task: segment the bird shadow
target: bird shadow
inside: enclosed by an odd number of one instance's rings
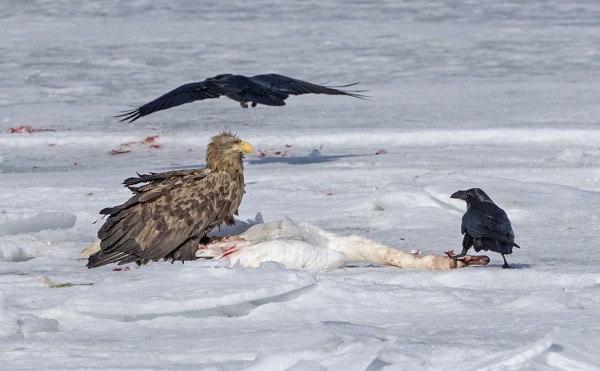
[[[511,263],[511,268],[509,269],[528,269],[533,267],[533,264],[521,263],[517,264],[513,263],[512,265]]]
[[[533,267],[533,264],[521,263],[510,263],[510,268],[505,269],[508,271],[512,270],[529,269]],[[484,267],[501,268],[502,268],[502,264],[489,264]]]
[[[368,156],[368,154],[351,154],[349,155],[337,155],[325,156],[321,155],[317,156],[287,157],[264,157],[256,159],[250,159],[245,162],[252,165],[282,164],[299,165],[306,165],[310,164],[332,162],[340,159],[357,157]],[[155,171],[160,172],[176,170],[197,169],[206,167],[206,164],[200,164],[176,165],[166,166],[162,166],[155,169]]]
[[[273,163],[296,165],[303,165],[336,161],[340,159],[357,157],[366,156],[366,154],[352,154],[348,155],[337,155],[323,156],[325,155],[311,156],[311,155],[299,157],[264,157],[256,159],[250,159],[246,162],[253,165],[258,165],[275,164]]]

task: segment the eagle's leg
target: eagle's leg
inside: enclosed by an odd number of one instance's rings
[[[243,108],[248,108],[248,102],[244,100],[241,100],[240,102],[240,106]]]
[[[507,262],[505,256],[505,254],[501,254],[504,261],[504,263],[502,267],[504,269],[510,268],[511,267]]]

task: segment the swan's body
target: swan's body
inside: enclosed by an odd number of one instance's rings
[[[308,223],[285,220],[254,225],[240,235],[213,242],[207,245],[201,245],[196,256],[204,258],[228,259],[232,266],[236,264],[247,267],[257,267],[268,261],[276,261],[291,269],[307,269],[313,271],[327,271],[339,268],[348,263],[357,262],[366,262],[394,266],[402,268],[413,268],[447,270],[454,268],[454,263],[450,258],[434,255],[423,255],[408,253],[381,244],[373,240],[358,236],[341,236],[324,230]],[[466,265],[462,262],[458,262],[458,268]]]

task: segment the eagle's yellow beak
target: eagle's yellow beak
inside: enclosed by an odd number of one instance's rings
[[[250,154],[252,154],[253,150],[252,146],[248,142],[242,141],[236,145],[236,149],[241,151],[242,152]]]

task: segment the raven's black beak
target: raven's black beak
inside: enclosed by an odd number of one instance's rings
[[[463,190],[460,190],[454,193],[450,196],[452,198],[464,200],[466,201],[467,196],[467,192]]]

